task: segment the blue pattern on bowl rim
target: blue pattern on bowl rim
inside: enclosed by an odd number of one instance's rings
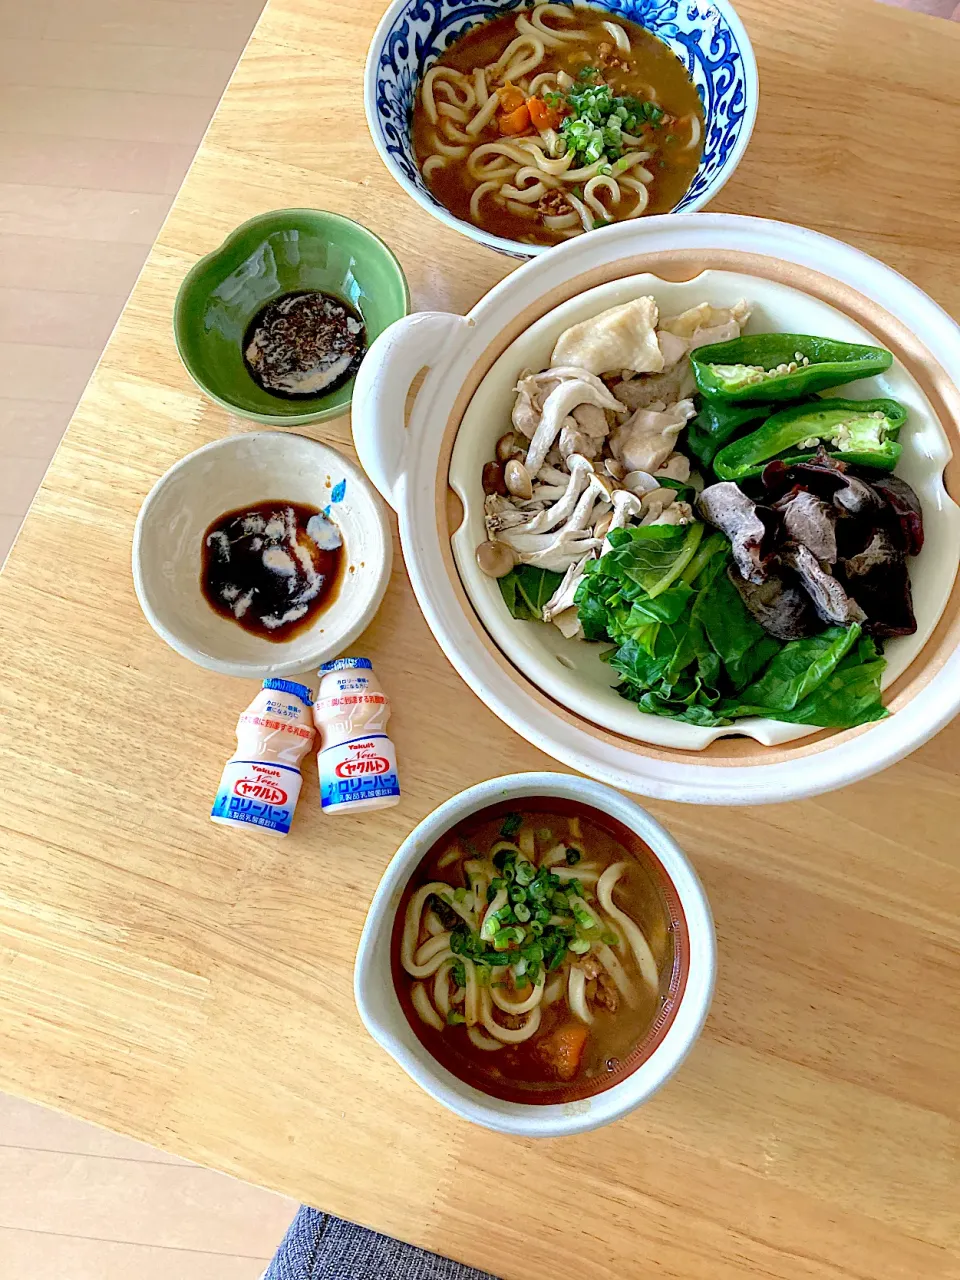
[[[704,108],[706,123],[703,157],[687,192],[672,212],[688,211],[705,203],[730,175],[750,133],[756,112],[756,92],[750,102],[750,83],[756,84],[755,62],[746,34],[729,5],[715,0],[590,0],[591,5],[636,22],[666,42],[691,74]],[[375,72],[373,91],[377,123],[369,121],[381,153],[415,189],[422,199],[450,216],[423,181],[414,155],[409,125],[416,89],[422,76],[450,44],[477,23],[529,5],[530,0],[408,0],[388,25],[382,22],[370,50],[367,73]]]

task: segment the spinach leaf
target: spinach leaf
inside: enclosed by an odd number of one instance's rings
[[[662,593],[678,578],[695,554],[704,533],[703,523],[695,522],[685,526],[653,525],[612,531],[608,536],[612,549],[598,562],[596,571],[618,580],[627,586],[639,586],[648,597],[654,598]]]
[[[763,630],[750,614],[725,571],[715,574],[709,587],[700,595],[699,612],[710,643],[724,665],[731,684],[735,690],[741,690],[754,679],[781,649],[781,643]]]
[[[646,596],[632,602],[626,626],[639,626],[658,621],[672,623],[679,621],[689,607],[692,588],[683,582],[679,582],[654,598]]]
[[[746,715],[758,715],[791,723],[815,725],[824,728],[848,728],[885,718],[888,713],[881,700],[880,682],[886,663],[871,637],[862,637],[856,651],[850,651],[820,686],[789,711],[761,706],[736,708],[731,714],[736,718]]]
[[[518,565],[498,581],[501,594],[512,616],[521,620],[542,621],[542,609],[560,586],[562,574],[528,565]]]
[[[830,676],[839,663],[858,642],[861,632],[860,624],[854,623],[848,628],[833,626],[818,635],[788,642],[772,659],[760,678],[743,690],[739,700],[745,708],[762,707],[784,713],[792,712]],[[768,714],[741,710],[737,714]],[[773,718],[784,718],[778,714]]]

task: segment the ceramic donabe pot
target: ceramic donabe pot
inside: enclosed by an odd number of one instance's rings
[[[418,313],[395,324],[372,346],[358,376],[354,402],[354,431],[360,459],[369,476],[398,513],[407,569],[425,618],[450,661],[477,695],[524,738],[571,767],[630,791],[677,801],[736,804],[783,801],[821,793],[870,775],[900,759],[936,733],[960,708],[960,595],[950,566],[929,639],[884,693],[890,717],[855,730],[818,730],[795,740],[768,743],[744,736],[722,736],[698,749],[640,740],[566,705],[530,678],[529,670],[513,661],[482,624],[458,572],[451,541],[464,518],[463,504],[450,485],[451,457],[469,404],[499,356],[548,313],[591,289],[646,273],[662,282],[692,281],[705,272],[733,272],[789,287],[830,306],[889,349],[925,400],[939,441],[929,465],[944,478],[924,497],[926,522],[955,522],[956,508],[946,492],[960,493],[960,331],[946,313],[913,284],[875,260],[831,238],[774,221],[716,214],[682,216],[663,216],[609,228],[566,244],[506,277],[466,317],[440,313]],[[404,420],[409,388],[425,368],[425,374]]]

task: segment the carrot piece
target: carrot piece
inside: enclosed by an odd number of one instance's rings
[[[578,1022],[565,1023],[538,1044],[539,1056],[555,1073],[560,1080],[567,1081],[573,1080],[578,1073],[589,1033],[587,1028]]]
[[[507,113],[515,112],[525,101],[522,91],[514,86],[508,81],[505,85],[497,90],[501,109]]]
[[[562,117],[558,111],[550,107],[542,100],[536,97],[530,97],[526,103],[532,123],[537,130],[542,132],[548,129],[558,129]]]
[[[501,133],[507,135],[518,135],[526,131],[530,125],[530,113],[525,103],[513,111],[499,117],[499,125]]]

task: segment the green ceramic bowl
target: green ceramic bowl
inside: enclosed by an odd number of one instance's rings
[[[331,213],[307,209],[286,209],[254,217],[231,233],[219,248],[199,261],[187,274],[177,295],[174,312],[174,331],[179,353],[189,374],[206,394],[224,407],[256,422],[281,426],[323,421],[347,412],[353,393],[353,379],[325,395],[289,401],[266,393],[251,377],[242,358],[242,342],[251,319],[273,298],[300,289],[318,289],[337,296],[354,305],[365,322],[368,348],[382,331],[409,311],[410,298],[405,278],[395,255],[379,238],[353,220]]]

